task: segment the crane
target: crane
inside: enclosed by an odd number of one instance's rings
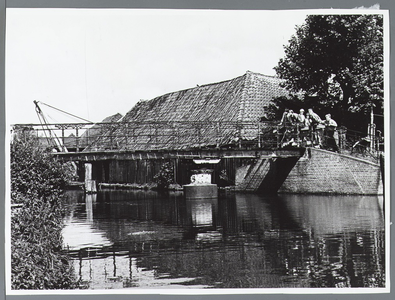
[[[50,127],[49,128],[48,122],[40,107],[38,103],[40,103],[34,99],[35,109],[42,127],[46,138],[49,145],[61,152],[63,151],[67,152],[67,148],[63,145],[59,139]]]
[[[45,103],[34,100],[33,102],[35,105],[35,109],[42,127],[46,138],[49,145],[61,152],[68,152],[67,148],[65,147],[63,143],[58,137],[55,133],[53,129],[50,128],[49,123],[44,114],[39,104],[40,103],[49,107],[56,110],[73,117],[85,121],[83,122],[93,123],[90,121],[72,114],[65,111],[57,108]]]

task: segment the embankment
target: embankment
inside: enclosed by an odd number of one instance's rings
[[[380,165],[361,159],[324,150],[312,148],[308,148],[304,156],[300,158],[289,174],[287,178],[279,189],[279,193],[298,193],[321,194],[349,194],[372,195],[379,195],[383,194],[383,188]]]

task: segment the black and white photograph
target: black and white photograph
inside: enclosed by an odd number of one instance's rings
[[[6,154],[7,158],[6,241],[6,288],[9,295],[52,293],[190,294],[253,293],[389,293],[389,183],[389,62],[389,13],[377,5],[369,8],[318,10],[110,9],[34,8],[8,8],[6,23]]]

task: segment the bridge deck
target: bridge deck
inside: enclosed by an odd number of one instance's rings
[[[200,159],[237,158],[260,158],[265,157],[270,158],[279,157],[283,158],[294,157],[300,157],[304,154],[305,148],[295,148],[293,149],[288,149],[266,150],[262,149],[254,150],[240,150],[242,149],[232,150],[213,149],[205,150],[170,150],[134,151],[127,151],[123,150],[113,151],[113,150],[89,152],[71,152],[67,153],[63,152],[55,153],[54,154],[59,160],[66,161],[84,161],[88,162],[106,160],[130,160],[153,159],[169,159],[173,158],[188,159]]]

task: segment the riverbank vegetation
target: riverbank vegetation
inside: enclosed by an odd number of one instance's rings
[[[157,185],[157,189],[161,190],[166,189],[168,189],[171,184],[174,184],[174,169],[173,165],[169,162],[165,162],[161,167],[158,173],[154,177],[154,179]]]
[[[50,151],[43,148],[29,130],[16,132],[11,144],[11,201],[12,205],[19,204],[16,208],[12,208],[11,221],[11,283],[12,289],[69,289],[77,287],[72,266],[67,254],[63,251],[62,230],[62,220],[65,212],[65,208],[62,201],[62,191],[67,181],[71,180],[73,172],[71,165],[61,164],[52,158]]]

